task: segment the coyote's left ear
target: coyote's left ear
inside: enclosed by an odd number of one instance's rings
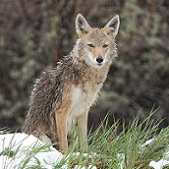
[[[85,18],[84,18],[82,14],[78,14],[76,18],[76,31],[79,37],[83,37],[81,36],[88,34],[91,29],[90,25],[88,23]]]
[[[119,16],[117,15],[111,19],[106,25],[103,29],[105,30],[107,34],[113,38],[115,38],[118,33],[120,22]]]

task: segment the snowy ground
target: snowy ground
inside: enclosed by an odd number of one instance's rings
[[[40,168],[51,169],[55,166],[60,163],[63,158],[66,159],[64,155],[51,146],[50,145],[46,145],[42,142],[33,136],[22,133],[17,133],[13,134],[6,134],[0,135],[0,169],[10,169],[27,168],[31,168],[31,167],[39,165]],[[65,160],[64,166],[62,163],[62,167],[58,167],[61,169],[68,169],[67,164]],[[84,169],[83,167],[79,165],[75,165],[73,169]],[[88,167],[91,169],[96,169],[96,167],[91,165],[91,166]],[[78,156],[77,152],[74,156]]]
[[[64,155],[51,146],[50,145],[46,145],[42,142],[33,136],[22,133],[17,133],[13,134],[1,134],[0,137],[0,168],[7,169],[29,168],[39,165],[40,168],[51,169],[55,166],[59,165],[63,159],[66,159]],[[150,166],[155,169],[162,169],[163,166],[169,165],[169,150],[166,154],[165,152],[163,159],[160,160],[156,162],[155,161],[151,161],[149,165]],[[123,169],[124,167],[124,162],[125,158],[124,154],[118,154],[119,158],[121,159],[121,163],[119,165],[119,169]],[[86,168],[79,165],[75,165],[73,169],[97,169],[96,166],[92,166],[92,164]],[[62,167],[58,167],[61,169],[67,169],[68,167],[66,160],[65,160],[63,165],[62,163]],[[144,148],[154,140],[152,139],[153,140],[148,140],[143,146],[142,144],[142,148]],[[74,157],[75,155],[75,159],[79,154],[80,153],[76,153],[72,156]],[[91,157],[91,158],[95,156],[98,156],[94,153]],[[84,154],[84,157],[88,155],[89,154]]]

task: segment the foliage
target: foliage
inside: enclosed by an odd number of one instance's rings
[[[36,0],[32,1],[26,0],[10,1],[2,0],[0,7],[0,65],[0,127],[9,127],[14,130],[21,129],[28,107],[29,98],[34,81],[39,76],[41,71],[54,67],[58,59],[70,52],[77,37],[75,34],[74,21],[75,17],[78,12],[82,13],[87,19],[92,26],[102,26],[112,17],[119,13],[121,22],[119,34],[117,40],[119,57],[114,62],[111,68],[107,79],[97,104],[91,111],[89,122],[89,126],[95,129],[100,125],[100,119],[103,119],[108,111],[109,123],[113,123],[114,119],[119,119],[124,118],[128,125],[131,119],[142,109],[145,111],[139,117],[143,119],[153,106],[159,107],[158,112],[153,119],[159,119],[168,117],[169,105],[169,91],[168,87],[169,81],[169,56],[169,48],[167,44],[169,44],[169,36],[168,27],[169,29],[168,10],[169,4],[167,0],[160,1],[158,0],[151,1],[147,0],[117,0],[113,1],[107,0],[103,1],[97,0],[82,1],[50,0],[44,1]],[[169,119],[165,118],[159,128],[169,125]]]

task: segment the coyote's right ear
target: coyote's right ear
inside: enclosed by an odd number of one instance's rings
[[[84,17],[80,14],[78,14],[76,18],[76,31],[79,37],[83,37],[82,36],[87,34],[87,32],[88,34],[91,28],[90,26]]]
[[[119,16],[117,15],[111,19],[106,25],[103,29],[105,30],[107,34],[113,38],[115,38],[118,33],[120,22]]]

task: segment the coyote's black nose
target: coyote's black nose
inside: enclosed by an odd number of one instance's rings
[[[103,58],[101,57],[97,57],[96,60],[99,64],[103,62]]]

